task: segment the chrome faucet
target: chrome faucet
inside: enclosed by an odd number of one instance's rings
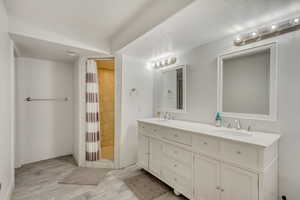
[[[231,123],[229,123],[226,125],[228,126],[226,127],[231,129],[232,127]]]
[[[168,120],[172,119],[171,112],[166,112],[163,114],[163,118],[164,120]]]
[[[249,126],[248,124],[247,131],[250,132],[252,128],[250,124]]]
[[[169,112],[165,112],[164,119],[167,120],[173,120],[174,118],[173,113],[168,111]]]
[[[238,119],[234,120],[235,124],[235,128],[238,130],[242,129],[241,128],[241,125],[240,120],[236,120]]]

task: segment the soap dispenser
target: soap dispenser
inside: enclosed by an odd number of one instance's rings
[[[222,119],[221,116],[219,112],[218,111],[216,115],[215,122],[217,127],[221,127],[222,123]]]

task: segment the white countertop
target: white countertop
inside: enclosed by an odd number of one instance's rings
[[[136,121],[141,122],[162,126],[181,130],[201,134],[216,137],[233,141],[236,141],[250,144],[255,145],[262,147],[267,147],[271,145],[278,140],[279,140],[280,136],[279,134],[259,132],[250,131],[252,132],[242,131],[238,131],[234,129],[220,128],[211,125],[193,122],[182,121],[178,120],[163,120],[156,118],[150,118],[146,119],[140,119]]]

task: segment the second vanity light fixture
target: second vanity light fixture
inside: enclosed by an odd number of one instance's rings
[[[170,57],[154,60],[149,63],[152,68],[157,69],[163,68],[176,63],[177,59],[177,58],[172,56]]]
[[[257,29],[251,32],[244,34],[238,35],[234,41],[235,46],[241,46],[252,43],[258,41],[273,37],[300,29],[300,17],[296,17],[296,18],[289,19],[275,24],[272,24],[268,26],[264,26]]]

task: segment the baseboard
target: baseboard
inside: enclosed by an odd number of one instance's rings
[[[78,158],[76,157],[74,153],[72,155],[77,166],[79,166]]]
[[[14,188],[14,184],[12,183],[11,183],[8,188],[5,198],[7,200],[11,200]]]
[[[97,168],[109,168],[113,169],[114,168],[114,164],[113,161],[109,160],[100,160],[98,161],[86,161],[85,164],[86,167]]]

